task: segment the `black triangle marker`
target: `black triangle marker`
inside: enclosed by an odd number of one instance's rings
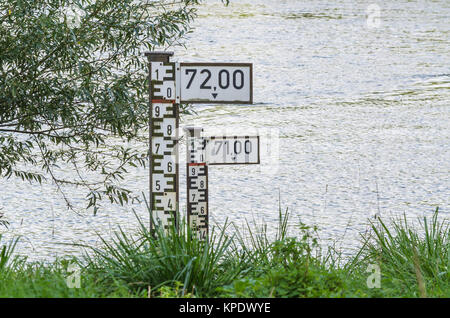
[[[212,94],[215,100],[215,98],[216,98],[218,94],[216,93],[212,93]]]

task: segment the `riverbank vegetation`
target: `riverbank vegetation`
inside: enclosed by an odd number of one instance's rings
[[[393,220],[376,219],[370,222],[370,230],[362,237],[360,250],[353,256],[343,258],[339,252],[332,249],[324,250],[318,243],[317,229],[299,222],[295,227],[296,233],[288,230],[289,213],[280,211],[277,233],[271,236],[267,232],[267,227],[247,225],[246,232],[231,224],[211,230],[208,241],[203,243],[197,240],[182,221],[178,231],[171,229],[168,234],[160,230],[152,235],[141,220],[139,229],[134,233],[117,232],[112,240],[103,237],[101,247],[84,246],[84,256],[57,260],[52,263],[28,263],[25,257],[15,255],[14,250],[17,240],[7,243],[0,243],[0,297],[256,297],[450,297],[450,230],[448,220],[439,218],[437,208],[435,213],[420,220],[416,228],[404,218]]]
[[[0,8],[0,178],[18,178],[36,185],[50,180],[64,199],[68,208],[75,211],[79,209],[74,203],[67,190],[67,186],[76,186],[87,191],[86,208],[95,213],[100,209],[99,202],[105,198],[113,203],[121,204],[138,201],[138,195],[133,194],[123,179],[134,168],[148,166],[148,64],[144,52],[165,49],[182,44],[185,38],[192,30],[191,24],[197,15],[197,8],[202,2],[198,0],[158,1],[110,0],[93,1],[51,0],[29,1],[1,0]],[[61,171],[61,165],[73,171],[68,178]]]

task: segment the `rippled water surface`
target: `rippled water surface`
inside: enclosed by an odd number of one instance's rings
[[[175,60],[182,62],[251,62],[254,66],[254,105],[228,106],[195,106],[198,115],[182,117],[182,124],[202,125],[206,134],[213,135],[227,129],[231,132],[260,133],[272,145],[261,156],[262,166],[215,166],[210,168],[209,183],[211,220],[221,225],[227,217],[240,223],[246,219],[266,222],[272,230],[276,225],[279,203],[290,210],[294,225],[300,216],[302,222],[319,225],[321,238],[325,243],[336,239],[340,247],[348,250],[357,245],[358,234],[367,228],[367,219],[378,213],[385,216],[405,213],[409,219],[431,214],[438,205],[444,217],[449,215],[450,181],[450,1],[405,1],[379,2],[380,16],[379,25],[368,24],[368,1],[251,1],[233,1],[229,8],[216,1],[209,1],[200,9],[194,32],[187,39],[185,48],[175,48]],[[96,216],[89,214],[79,216],[64,209],[64,202],[50,185],[30,185],[18,180],[0,180],[0,207],[11,224],[7,237],[17,234],[23,235],[20,251],[38,259],[75,252],[76,248],[58,244],[79,241],[97,243],[96,231],[106,235],[119,226],[131,231],[137,223],[130,207],[109,206]],[[131,175],[127,184],[137,192],[148,191],[148,171],[140,170]],[[185,206],[185,174],[181,168],[181,205]],[[84,192],[75,189],[68,192],[78,202],[83,203]],[[135,206],[138,213],[145,217],[144,206]],[[182,148],[180,160],[183,168],[184,157]]]

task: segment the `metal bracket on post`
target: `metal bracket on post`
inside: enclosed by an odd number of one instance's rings
[[[186,141],[187,192],[187,219],[188,225],[199,240],[206,240],[208,233],[208,217],[208,167],[205,161],[205,154],[204,152],[205,144],[204,140],[201,136],[203,129],[199,127],[184,127],[187,136]]]
[[[175,63],[170,62],[170,57],[173,56],[173,52],[149,52],[145,54],[148,58],[149,70],[149,150],[149,183],[150,193],[149,206],[151,214],[150,221],[150,229],[153,233],[157,225],[163,226],[166,230],[173,224],[177,225],[177,215],[179,211],[179,177],[178,144],[179,106],[176,102],[176,83],[176,76]]]

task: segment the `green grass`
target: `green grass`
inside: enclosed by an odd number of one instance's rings
[[[318,243],[318,229],[299,222],[293,232],[288,234],[289,213],[280,211],[278,226],[275,235],[269,236],[266,225],[257,226],[247,223],[244,229],[228,224],[221,228],[212,228],[207,242],[200,242],[192,234],[184,222],[179,223],[179,231],[172,227],[168,234],[159,229],[152,235],[140,219],[140,226],[134,234],[119,230],[112,239],[102,238],[101,247],[85,246],[84,257],[56,260],[52,263],[28,263],[24,257],[14,256],[15,240],[7,244],[0,244],[0,297],[290,297],[450,297],[450,236],[448,220],[438,218],[438,209],[430,218],[423,217],[417,229],[408,223],[405,217],[388,222],[379,218],[371,222],[370,231],[362,237],[362,248],[352,257],[343,261],[339,253],[332,249],[323,250]],[[71,288],[67,287],[68,267],[72,263],[81,268],[81,288]],[[370,274],[368,266],[380,266],[380,288],[369,288],[367,282]],[[227,231],[233,226],[233,231]]]
[[[364,239],[364,245],[359,256],[364,264],[373,263],[379,264],[383,277],[382,284],[385,290],[390,290],[403,296],[412,297],[425,297],[429,296],[450,297],[450,230],[448,221],[438,221],[438,208],[430,219],[425,217],[421,220],[419,229],[412,227],[404,216],[393,221],[390,227],[381,219],[371,225],[372,233]]]
[[[18,267],[6,274],[0,275],[0,297],[28,298],[33,297],[51,298],[98,297],[130,297],[134,296],[126,287],[121,285],[111,286],[100,285],[95,276],[82,274],[81,283],[81,288],[68,288],[66,281],[68,274],[67,269],[68,261],[60,260],[51,264],[37,263],[23,263]]]
[[[178,232],[173,226],[167,234],[160,228],[153,235],[138,217],[140,224],[138,232],[133,236],[121,230],[117,232],[111,242],[102,238],[103,246],[99,248],[87,247],[88,250],[84,259],[87,271],[100,278],[105,282],[119,282],[127,286],[130,290],[139,293],[145,290],[152,290],[158,292],[162,286],[177,288],[181,285],[181,294],[185,295],[189,293],[201,296],[211,295],[218,286],[230,283],[241,273],[240,261],[236,256],[235,251],[232,246],[232,239],[225,234],[226,227],[220,231],[213,228],[207,242],[202,242],[196,239],[183,221]],[[231,267],[229,260],[237,260]]]

